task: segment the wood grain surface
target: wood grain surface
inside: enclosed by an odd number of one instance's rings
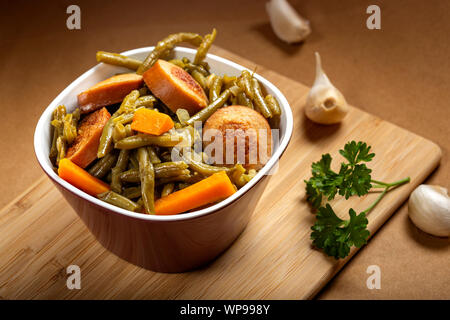
[[[337,158],[339,149],[349,140],[363,140],[372,146],[376,156],[370,166],[373,170],[372,176],[378,180],[393,181],[409,176],[412,182],[390,192],[369,215],[369,229],[373,235],[407,198],[412,189],[424,180],[440,162],[441,150],[437,145],[419,136],[353,107],[342,125],[318,126],[304,118],[302,107],[309,88],[215,46],[213,52],[256,70],[278,87],[286,95],[294,114],[294,130],[290,145],[281,159],[279,169],[271,179],[247,228],[230,249],[210,264],[193,272],[174,274],[155,273],[129,264],[105,250],[93,237],[49,180],[44,176],[0,212],[0,297],[9,299],[22,298],[87,298],[100,299],[107,298],[138,299],[142,298],[165,299],[262,299],[311,299],[339,270],[348,260],[337,261],[312,248],[309,236],[314,217],[305,201],[304,179],[310,176],[310,164],[326,152]],[[336,200],[332,203],[336,211],[344,213],[351,207],[357,210],[364,210],[378,194],[372,193],[360,199]],[[79,265],[82,273],[82,290],[68,290],[66,286],[66,267],[71,264]]]

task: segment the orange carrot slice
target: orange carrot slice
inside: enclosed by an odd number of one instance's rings
[[[204,205],[213,203],[226,198],[230,196],[236,192],[236,190],[225,172],[221,171],[210,176],[196,183],[181,190],[177,191],[159,199],[155,203],[155,213],[158,215],[171,215],[185,212],[192,209],[200,207]]]
[[[171,118],[167,114],[161,113],[157,111],[144,108],[140,108],[135,112],[131,126],[131,129],[144,133],[155,135],[161,135],[169,130],[175,126]]]
[[[143,74],[144,81],[153,94],[161,100],[175,113],[180,108],[186,109],[191,115],[197,112],[207,106],[208,102],[207,98],[202,88],[194,79],[191,75],[181,68],[173,64],[163,60],[158,60],[152,67]]]
[[[96,110],[102,107],[121,102],[127,94],[128,95],[132,90],[140,88],[143,84],[143,77],[134,73],[129,73],[127,74],[122,74],[114,76],[100,82],[78,95],[78,103],[82,113],[88,113]]]
[[[99,194],[107,191],[110,189],[107,184],[91,175],[86,171],[75,164],[70,160],[64,157],[59,163],[58,173],[61,178],[78,188],[91,195],[95,196]]]
[[[79,126],[78,130],[78,134],[71,146],[68,149],[66,157],[79,166],[83,168],[87,167],[89,164],[97,158],[97,153],[101,135],[106,122],[110,119],[110,115],[106,108],[103,108],[84,117]]]

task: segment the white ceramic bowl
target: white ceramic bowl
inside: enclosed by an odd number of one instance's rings
[[[62,91],[43,112],[35,129],[34,142],[35,151],[39,164],[59,189],[98,240],[107,248],[121,257],[133,263],[156,271],[171,272],[185,271],[206,263],[218,255],[233,242],[246,226],[257,202],[261,196],[268,179],[264,179],[275,165],[288,145],[293,129],[293,118],[289,104],[281,92],[271,83],[259,75],[255,74],[267,93],[272,94],[278,101],[282,110],[280,125],[279,143],[274,145],[273,155],[265,165],[252,180],[230,197],[208,208],[188,213],[176,215],[147,215],[133,212],[111,205],[85,193],[62,179],[55,173],[48,156],[51,142],[51,119],[53,110],[59,105],[65,105],[69,113],[77,107],[77,94],[93,85],[119,72],[130,72],[127,69],[100,63],[83,74]],[[208,53],[206,60],[215,74],[239,75],[245,68],[235,63]],[[143,60],[154,47],[146,47],[125,52],[122,54],[138,59]],[[186,57],[192,60],[197,51],[189,48],[177,47],[174,51],[174,58]]]

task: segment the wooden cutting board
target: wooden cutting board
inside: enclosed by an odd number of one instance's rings
[[[193,272],[174,274],[155,273],[132,265],[110,253],[97,242],[48,178],[44,176],[0,212],[0,299],[53,299],[58,298],[113,299],[301,299],[312,298],[350,258],[337,261],[312,248],[309,236],[314,217],[305,201],[305,186],[303,180],[309,178],[311,162],[319,160],[322,153],[330,152],[338,166],[341,160],[338,151],[348,140],[362,140],[371,145],[376,156],[369,166],[376,180],[393,181],[410,176],[411,182],[390,192],[368,216],[372,236],[406,199],[412,190],[426,178],[439,163],[442,151],[436,144],[353,107],[342,125],[320,126],[305,120],[302,108],[309,88],[217,47],[213,52],[254,70],[275,84],[287,97],[294,114],[294,131],[289,147],[281,159],[278,172],[272,177],[247,228],[230,249],[210,264]],[[335,200],[332,206],[345,217],[348,209],[363,210],[378,196],[374,192],[360,199],[354,198],[347,201]],[[81,267],[81,290],[68,290],[66,286],[66,268],[73,263]]]

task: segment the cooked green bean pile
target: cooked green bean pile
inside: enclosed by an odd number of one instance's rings
[[[217,33],[215,29],[204,37],[194,33],[179,33],[170,35],[158,42],[152,52],[142,61],[115,53],[99,51],[96,56],[97,61],[130,69],[140,75],[153,66],[158,59],[167,59],[176,45],[186,42],[198,48],[193,61],[187,58],[167,60],[188,72],[202,88],[208,100],[208,105],[191,116],[185,109],[178,109],[175,114],[144,85],[140,88],[131,91],[120,104],[111,105],[107,107],[111,114],[102,129],[95,161],[91,162],[85,169],[93,176],[108,184],[110,190],[96,196],[101,200],[128,210],[151,214],[155,213],[155,200],[182,189],[220,171],[225,171],[235,186],[240,189],[256,175],[256,169],[247,170],[240,164],[229,166],[222,166],[206,163],[206,154],[195,154],[194,145],[199,133],[192,127],[197,120],[205,123],[212,114],[221,108],[232,105],[241,105],[255,110],[268,120],[272,128],[278,128],[281,114],[280,106],[273,96],[265,94],[264,90],[250,71],[244,70],[240,75],[232,76],[215,74],[205,60],[207,53],[216,37]],[[52,142],[49,156],[55,166],[66,156],[67,149],[75,141],[79,124],[86,115],[80,115],[80,109],[76,109],[73,113],[67,113],[64,106],[59,106],[54,112],[51,124],[53,128]],[[174,123],[174,128],[160,135],[154,135],[133,131],[131,124],[136,113],[141,109],[155,110],[170,116]],[[181,141],[192,151],[181,154],[177,147]],[[179,156],[180,161],[172,161],[174,153]]]
[[[80,110],[77,108],[72,114],[67,114],[65,106],[58,106],[53,113],[53,118],[51,124],[54,128],[52,142],[49,157],[54,163],[58,164],[60,159],[64,158],[66,154],[67,146],[73,142],[76,137],[77,133],[77,124],[80,117]]]

